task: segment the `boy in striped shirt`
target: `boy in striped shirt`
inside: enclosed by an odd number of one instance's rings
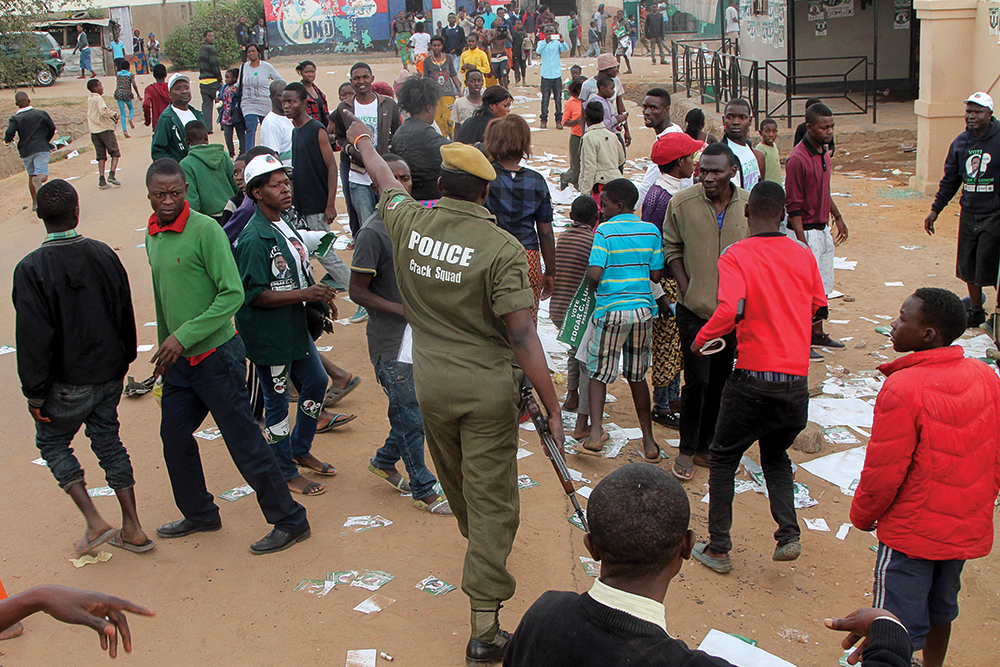
[[[659,462],[659,448],[652,437],[650,392],[645,377],[651,363],[651,340],[652,318],[658,313],[649,282],[659,283],[664,265],[661,236],[655,225],[641,220],[633,212],[638,199],[638,190],[631,181],[621,178],[606,183],[601,193],[601,212],[604,222],[596,229],[588,273],[591,288],[596,292],[593,336],[590,343],[588,364],[591,434],[577,448],[578,453],[600,455],[604,439],[602,420],[607,384],[617,380],[620,354],[624,353],[624,374],[629,384],[643,436],[643,456],[649,462]]]

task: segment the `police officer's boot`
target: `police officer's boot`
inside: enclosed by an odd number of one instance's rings
[[[480,610],[472,609],[471,618],[472,635],[467,645],[466,652],[467,661],[475,663],[482,663],[499,662],[503,660],[505,650],[511,635],[499,628],[498,609],[486,610]]]

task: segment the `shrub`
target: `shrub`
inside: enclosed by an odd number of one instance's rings
[[[207,28],[215,31],[215,46],[222,71],[241,60],[239,47],[236,41],[235,28],[240,15],[246,15],[248,26],[253,25],[259,17],[263,17],[263,7],[260,0],[238,0],[235,2],[201,3],[190,20],[171,31],[164,41],[164,53],[170,61],[172,70],[198,71],[198,52],[203,42],[203,33]]]

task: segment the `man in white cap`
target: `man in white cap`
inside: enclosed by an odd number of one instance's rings
[[[976,92],[965,101],[966,130],[955,139],[949,148],[939,189],[923,225],[927,233],[934,234],[936,221],[940,213],[961,187],[957,263],[956,276],[967,284],[969,295],[967,310],[969,327],[975,327],[986,323],[986,315],[983,306],[983,286],[996,286],[1000,264],[1000,196],[997,189],[997,181],[1000,174],[1000,124],[993,117],[994,101],[986,92]],[[987,323],[993,328],[995,315]],[[998,293],[998,310],[1000,310],[1000,293]]]
[[[185,127],[187,123],[196,120],[205,122],[201,112],[189,106],[191,98],[190,78],[184,74],[177,73],[172,75],[167,82],[171,103],[160,115],[155,128],[151,144],[151,157],[154,161],[160,158],[169,157],[178,162],[188,155],[188,147],[185,137]]]

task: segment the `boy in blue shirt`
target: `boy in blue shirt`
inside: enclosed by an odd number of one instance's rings
[[[645,460],[656,463],[660,460],[659,448],[652,435],[650,391],[645,378],[651,364],[651,342],[652,318],[658,313],[651,289],[651,282],[659,283],[664,265],[661,236],[654,224],[642,221],[634,212],[638,197],[637,187],[628,179],[620,178],[607,182],[601,192],[601,222],[595,233],[588,272],[591,288],[596,294],[596,304],[593,316],[593,336],[590,341],[588,366],[591,433],[576,449],[579,453],[597,456],[601,454],[604,438],[602,420],[607,385],[617,380],[620,354],[624,351],[624,374],[629,384],[643,436],[643,453]]]

